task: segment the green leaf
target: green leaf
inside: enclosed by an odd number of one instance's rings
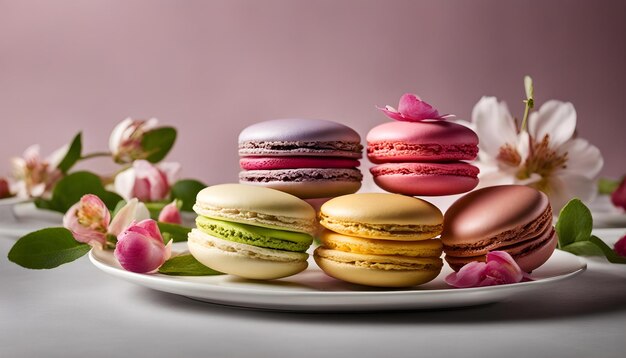
[[[180,225],[162,222],[158,222],[158,226],[165,239],[166,233],[170,239],[171,239],[175,242],[183,242],[187,241],[187,237],[191,229]],[[168,240],[164,240],[166,244]]]
[[[594,235],[590,237],[589,241],[597,246],[604,254],[609,262],[619,264],[626,264],[626,257],[620,256],[610,247],[603,241],[599,238]]]
[[[21,266],[31,269],[50,269],[66,263],[71,262],[85,255],[92,248],[88,244],[77,242],[73,237],[70,231],[61,227],[48,228],[33,232],[19,239],[13,246],[8,254],[9,260]]]
[[[80,159],[82,150],[82,134],[80,131],[73,139],[67,152],[65,156],[59,164],[57,168],[62,172],[66,174],[76,162]]]
[[[164,159],[174,145],[177,134],[176,129],[172,127],[161,127],[149,131],[144,134],[141,145],[143,149],[147,154],[146,160],[155,163],[159,162]]]
[[[191,212],[197,196],[198,192],[206,187],[206,185],[199,181],[191,179],[178,180],[172,187],[171,190],[171,195],[173,199],[179,199],[182,203],[181,210]]]
[[[604,256],[603,251],[597,246],[593,243],[589,241],[578,241],[565,246],[560,249],[580,256]]]
[[[619,185],[623,179],[623,178],[619,180],[615,180],[606,178],[600,178],[598,181],[598,190],[599,194],[608,195],[612,194],[619,186]]]
[[[591,235],[593,221],[590,210],[578,199],[571,199],[561,211],[555,228],[559,238],[559,247],[562,248],[574,242],[583,241],[587,241]]]
[[[146,202],[144,203],[150,213],[150,217],[155,220],[157,220],[159,215],[161,211],[169,202],[165,201],[161,201],[159,202]]]
[[[162,274],[174,276],[197,276],[220,275],[221,273],[205,266],[199,262],[190,254],[176,256],[168,260],[159,268],[158,272]]]
[[[52,198],[47,201],[34,202],[39,208],[57,211],[64,213],[74,204],[78,202],[83,195],[88,194],[93,194],[98,196],[110,210],[113,210],[122,198],[117,194],[106,190],[98,176],[92,173],[84,171],[80,171],[68,175],[60,180],[55,186],[52,193]]]

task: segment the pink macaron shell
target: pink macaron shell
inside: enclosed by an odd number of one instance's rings
[[[240,165],[243,170],[263,170],[284,169],[307,168],[352,168],[360,166],[359,160],[346,158],[326,157],[306,157],[297,156],[293,157],[244,157],[240,158]]]
[[[553,229],[550,234],[551,238],[530,252],[519,255],[513,252],[511,253],[517,263],[523,271],[527,272],[531,272],[542,265],[550,258],[557,246],[558,238],[555,231]]]
[[[370,130],[367,136],[367,156],[373,163],[396,162],[411,162],[432,161],[436,162],[466,160],[472,160],[476,158],[478,151],[478,138],[475,132],[469,128],[456,123],[441,121],[403,122],[396,121],[382,124]]]
[[[479,170],[472,165],[460,162],[452,163],[389,163],[376,166],[370,169],[376,183],[380,188],[393,193],[416,196],[438,196],[458,194],[470,191],[476,187],[479,181],[477,177]]]

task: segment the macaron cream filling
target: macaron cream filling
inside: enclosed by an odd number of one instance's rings
[[[287,152],[292,153],[299,153],[299,155],[308,155],[321,154],[327,152],[334,152],[339,151],[353,153],[354,158],[361,158],[361,151],[363,147],[360,143],[351,142],[335,141],[326,142],[322,141],[259,141],[247,141],[239,143],[239,154],[243,156],[250,155],[257,155],[261,154],[268,155],[275,151],[278,154],[283,155]]]
[[[297,182],[307,182],[313,180],[338,181],[362,181],[362,174],[358,169],[338,168],[323,169],[317,168],[302,168],[304,169],[274,170],[251,170],[239,172],[239,179],[248,182],[269,182],[274,181]]]
[[[198,216],[196,220],[197,228],[206,234],[234,242],[260,247],[287,251],[302,252],[306,251],[313,241],[313,237],[309,234],[272,229],[233,222],[222,221],[201,216]]]

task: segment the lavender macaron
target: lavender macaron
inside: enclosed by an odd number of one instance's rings
[[[362,174],[358,168],[363,148],[359,134],[347,126],[331,121],[315,119],[278,119],[256,123],[246,128],[239,134],[239,150],[241,171],[239,175],[239,183],[261,186],[280,190],[305,199],[328,198],[356,192],[361,186]]]

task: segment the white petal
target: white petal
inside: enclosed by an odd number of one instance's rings
[[[144,203],[142,202],[138,202],[138,203],[135,210],[134,217],[137,222],[139,222],[150,218],[150,213],[148,209]]]
[[[112,220],[110,224],[108,229],[108,233],[113,235],[117,237],[120,233],[126,229],[132,222],[135,216],[136,210],[137,212],[138,201],[135,197],[127,202],[125,206],[120,209]]]
[[[558,215],[562,207],[573,198],[578,198],[584,202],[588,203],[593,200],[597,192],[595,182],[591,179],[577,175],[556,175],[550,178],[548,196],[553,209],[554,215]]]
[[[115,193],[116,192],[126,200],[130,200],[133,196],[133,192],[135,180],[135,170],[131,167],[116,175],[114,182]]]
[[[157,118],[151,118],[147,120],[146,121],[143,125],[143,126],[142,130],[145,132],[149,131],[157,127],[159,122]]]
[[[569,175],[580,175],[593,180],[599,173],[602,168],[604,163],[602,155],[598,148],[590,144],[586,139],[577,138],[568,141],[559,148],[559,153],[567,153],[567,167],[559,171]]]
[[[515,123],[508,109],[506,103],[497,101],[496,97],[482,97],[480,101],[474,106],[472,113],[472,121],[476,127],[476,131],[480,140],[479,147],[481,151],[485,151],[489,156],[494,157],[498,155],[500,148],[505,144],[515,145],[517,134]]]
[[[33,161],[37,161],[37,163],[40,159],[40,147],[38,144],[34,144],[25,149],[24,154],[23,152],[23,157],[26,162]]]
[[[530,145],[530,138],[528,132],[525,131],[520,133],[517,139],[517,150],[520,155],[521,159],[521,163],[524,163],[528,157],[530,150],[529,151]]]
[[[537,141],[541,141],[545,135],[550,135],[550,148],[557,148],[568,140],[573,136],[576,126],[577,117],[575,109],[571,103],[554,100],[550,100],[541,106],[538,112],[532,113],[528,120],[528,130],[532,137]]]
[[[124,133],[128,127],[132,124],[133,120],[130,118],[126,118],[114,127],[109,139],[109,149],[114,156],[118,151],[118,149],[123,139]]]
[[[70,145],[66,144],[49,155],[46,159],[49,165],[49,171],[53,171],[57,168],[68,152],[69,150]]]

